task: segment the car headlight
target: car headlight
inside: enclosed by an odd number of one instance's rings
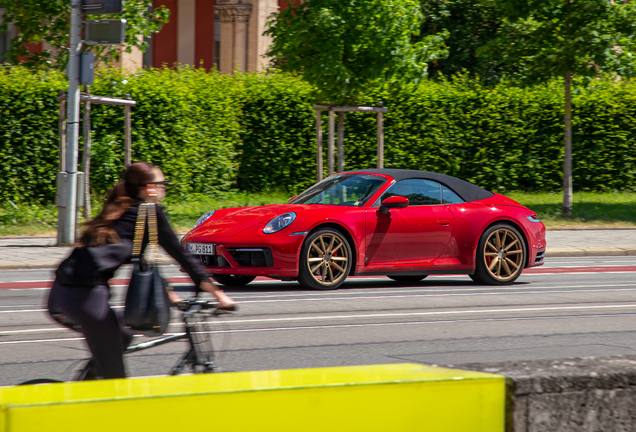
[[[269,222],[263,230],[264,233],[269,234],[277,232],[288,226],[295,220],[296,216],[296,212],[289,212],[278,216]]]
[[[212,216],[215,212],[215,210],[203,214],[203,215],[199,218],[195,224],[194,223],[193,229],[199,226],[200,225]]]

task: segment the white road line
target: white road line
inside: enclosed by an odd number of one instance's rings
[[[356,319],[410,317],[420,316],[481,314],[498,313],[520,313],[533,312],[556,311],[607,309],[636,308],[636,304],[622,304],[618,305],[601,305],[579,306],[567,306],[520,308],[488,309],[478,309],[420,312],[398,313],[366,314],[335,315],[319,316],[306,316],[281,318],[249,319],[242,320],[236,319],[224,319],[223,322],[229,325],[236,324],[243,324],[281,322],[308,321],[331,320]],[[29,333],[66,330],[63,326],[58,328],[51,328],[19,330],[0,332],[0,336],[12,334]],[[170,326],[182,325],[182,323],[174,322]],[[210,323],[218,323],[218,321],[210,321]]]
[[[626,284],[582,285],[565,286],[566,289],[556,289],[552,286],[548,287],[532,287],[532,290],[512,291],[499,292],[503,290],[510,290],[514,289],[519,290],[519,286],[496,288],[500,291],[490,292],[472,292],[485,289],[486,288],[464,289],[459,290],[451,288],[430,290],[418,290],[414,292],[441,291],[461,291],[447,293],[427,294],[391,295],[392,293],[407,292],[413,292],[413,290],[393,291],[389,291],[381,292],[389,295],[367,295],[363,294],[356,296],[351,296],[351,292],[335,293],[330,293],[331,297],[301,298],[275,298],[286,296],[277,294],[264,296],[233,296],[236,300],[267,297],[275,297],[274,299],[268,300],[241,300],[241,304],[262,303],[274,303],[324,301],[347,300],[368,300],[400,298],[435,297],[483,296],[510,295],[562,294],[572,293],[636,291],[636,286],[631,283]],[[46,312],[48,309],[22,309],[20,310],[0,310],[0,314]],[[124,307],[121,303],[110,306],[115,309],[120,309]],[[322,294],[289,294],[289,296],[314,295],[320,295]],[[350,295],[350,297],[333,297],[337,295]],[[625,287],[628,286],[632,288],[612,288],[615,287]]]
[[[404,325],[408,326],[413,325],[446,324],[480,322],[519,321],[530,320],[567,319],[604,318],[636,316],[636,313],[619,313],[617,314],[570,315],[554,316],[509,317],[444,320],[428,321],[416,321],[381,323],[343,324],[285,327],[279,327],[248,329],[242,329],[211,331],[202,333],[244,333],[259,332],[282,331],[290,331],[324,329],[345,328],[368,327],[397,326]],[[8,345],[32,343],[39,343],[82,340],[85,338],[58,338],[54,339],[22,340],[0,342],[0,346],[4,345]]]

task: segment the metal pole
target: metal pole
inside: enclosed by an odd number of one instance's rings
[[[345,167],[344,154],[344,124],[345,112],[338,112],[338,139],[337,143],[338,163],[337,168],[338,166],[338,172],[343,172]]]
[[[75,233],[77,213],[76,205],[77,193],[78,140],[79,128],[79,109],[80,99],[79,84],[80,62],[81,23],[82,19],[81,8],[81,0],[71,0],[70,43],[70,52],[68,68],[69,88],[68,86],[67,122],[66,171],[68,178],[68,187],[65,199],[66,204],[63,230],[58,238],[58,244],[71,244],[75,242]]]
[[[91,107],[91,103],[87,100],[84,104],[83,131],[84,147],[82,161],[82,169],[85,174],[84,181],[84,209],[83,213],[85,219],[91,219],[90,181],[90,164],[91,140],[91,119],[90,115]],[[85,93],[90,96],[90,85],[85,85]]]
[[[131,157],[132,159],[131,152],[132,154],[131,147],[131,108],[128,104],[124,107],[125,113],[125,155],[124,162],[127,169],[131,164]],[[132,99],[130,94],[126,94],[125,97],[128,101]]]
[[[335,121],[334,111],[329,110],[329,125],[328,148],[328,176],[333,175],[334,171],[334,143]]]
[[[378,112],[377,115],[377,168],[381,169],[384,168],[383,156],[384,150],[384,135],[383,116],[383,112]],[[379,103],[379,106],[382,107],[383,103]]]
[[[316,160],[317,166],[317,170],[316,175],[317,181],[323,180],[323,153],[322,139],[323,141],[321,118],[322,120],[322,110],[316,110],[316,126],[317,148]]]

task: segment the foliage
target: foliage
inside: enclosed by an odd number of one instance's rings
[[[16,63],[20,60],[28,67],[36,69],[47,69],[54,67],[59,70],[64,70],[68,61],[69,51],[70,18],[71,4],[69,0],[19,0],[0,0],[0,8],[4,9],[3,22],[0,26],[0,31],[6,31],[9,23],[13,23],[18,30],[17,37],[12,39],[9,51],[5,55],[11,62]],[[163,6],[151,10],[152,0],[127,0],[121,14],[116,14],[117,18],[126,19],[126,52],[132,52],[133,47],[145,51],[149,44],[138,36],[148,37],[161,29],[164,23],[168,22],[169,10]],[[103,46],[97,45],[84,49],[96,52],[98,61],[107,63],[120,58],[121,48],[117,46]],[[30,53],[27,44],[35,44],[45,41],[52,47],[36,53]],[[100,16],[87,15],[85,19],[99,19]]]
[[[94,94],[124,97],[128,92],[138,104],[132,109],[133,160],[146,160],[161,166],[173,182],[168,192],[171,197],[183,197],[191,193],[209,193],[227,189],[235,183],[235,147],[239,139],[238,111],[231,91],[233,79],[219,74],[209,74],[202,70],[182,69],[176,71],[164,69],[148,71],[134,76],[115,71],[100,71],[92,89]],[[3,120],[0,124],[0,201],[52,202],[55,192],[55,175],[58,164],[57,104],[55,100],[58,91],[66,86],[60,73],[30,73],[20,66],[0,70],[0,112]],[[93,142],[91,170],[92,191],[101,195],[116,182],[123,167],[124,111],[121,106],[92,105]]]
[[[165,68],[152,70],[136,75],[131,75],[116,71],[101,72],[91,90],[95,94],[123,97],[127,93],[138,103],[132,110],[132,126],[133,160],[144,160],[160,166],[173,181],[169,189],[169,196],[182,198],[191,193],[209,193],[228,189],[235,181],[235,146],[239,141],[238,109],[232,96],[233,81],[230,77],[216,73],[209,74],[201,69],[182,68],[176,71]],[[113,184],[123,166],[124,112],[121,106],[94,105],[91,110],[94,134],[91,173],[94,191],[100,194]]]
[[[563,77],[567,71],[577,76],[596,76],[601,71],[615,71],[621,75],[631,75],[634,64],[633,60],[636,13],[636,4],[630,2],[607,0],[497,0],[496,5],[505,19],[496,37],[478,50],[480,55],[519,67],[518,76],[526,82],[543,82],[552,77]]]
[[[396,77],[403,81],[417,82],[427,75],[428,63],[444,56],[443,41],[444,33],[426,36],[421,41],[413,43],[412,38],[418,34],[422,17],[417,0],[308,0],[295,7],[290,7],[277,14],[269,23],[270,29],[264,33],[274,37],[268,53],[278,69],[290,72],[302,71],[304,79],[317,88],[319,103],[353,104],[363,90],[372,83],[390,81]]]
[[[177,70],[157,69],[129,75],[114,71],[101,71],[91,89],[94,94],[120,96],[130,93],[137,104],[132,110],[132,147],[134,160],[148,160],[161,166],[172,181],[168,193],[173,203],[201,193],[213,197],[237,188],[247,191],[280,190],[295,194],[315,181],[315,115],[311,105],[313,88],[297,76],[282,73],[238,74],[231,76],[184,68]],[[463,75],[453,80],[424,81],[417,87],[395,85],[391,88],[369,88],[359,96],[363,104],[382,100],[390,110],[385,115],[385,167],[421,169],[457,176],[494,191],[552,191],[560,189],[563,163],[562,132],[562,87],[559,81],[522,88],[504,82],[491,86]],[[32,73],[18,66],[0,70],[0,206],[10,201],[18,205],[53,202],[57,161],[57,90],[65,86],[61,73]],[[593,191],[636,190],[636,83],[595,77],[591,82],[575,81],[574,108],[576,112],[573,174],[575,190]],[[118,106],[92,105],[93,141],[91,177],[93,195],[100,196],[116,181],[123,166],[123,108]],[[368,113],[348,113],[345,122],[346,170],[376,166],[376,116]],[[327,119],[323,116],[323,159],[327,167]]]
[[[497,9],[487,0],[421,0],[424,21],[421,27],[421,36],[435,35],[445,30],[449,32],[445,42],[448,47],[448,57],[439,59],[428,66],[432,77],[439,73],[447,77],[466,71],[490,83],[495,83],[507,69],[504,64],[491,58],[477,57],[477,51],[495,37],[503,19]]]
[[[65,88],[64,76],[58,73],[31,73],[22,68],[0,69],[0,152],[0,202],[14,201],[49,202],[53,199],[55,192],[55,173],[58,167],[58,136],[57,132],[58,114],[58,106],[55,100],[59,89]]]
[[[241,105],[242,113],[240,120],[242,127],[241,141],[238,145],[238,188],[251,191],[280,188],[295,192],[299,192],[314,182],[316,169],[315,156],[315,114],[310,104],[312,88],[299,79],[279,73],[268,75],[239,75],[236,80],[243,86],[238,96]]]

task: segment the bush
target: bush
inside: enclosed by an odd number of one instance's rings
[[[55,101],[58,90],[64,88],[64,76],[58,73],[31,73],[22,68],[0,68],[0,203],[28,201],[29,202],[51,202],[55,195],[55,174],[58,169],[58,105]]]
[[[286,190],[295,194],[315,181],[315,113],[312,107],[313,89],[298,77],[280,73],[238,74],[233,77],[186,68],[177,70],[155,69],[132,75],[114,71],[102,71],[91,89],[93,94],[120,96],[130,93],[137,104],[132,111],[133,160],[148,160],[160,166],[173,181],[168,191],[170,200],[181,200],[193,194],[218,195],[236,187],[245,191]],[[561,188],[563,143],[563,90],[560,82],[523,89],[501,84],[491,88],[462,76],[450,81],[425,81],[416,88],[368,89],[360,103],[376,104],[381,100],[390,110],[385,116],[385,167],[427,170],[457,176],[491,190],[555,191]],[[57,167],[57,91],[65,86],[63,75],[31,73],[17,66],[0,70],[0,203],[52,203]],[[635,189],[636,86],[631,82],[599,79],[586,86],[579,85],[574,97],[573,172],[575,189],[595,191]],[[93,193],[101,195],[116,181],[123,166],[123,108],[118,106],[92,105],[93,138],[91,176]],[[346,169],[376,167],[376,115],[367,113],[347,113],[345,125]],[[327,170],[327,115],[323,116],[324,166]]]

